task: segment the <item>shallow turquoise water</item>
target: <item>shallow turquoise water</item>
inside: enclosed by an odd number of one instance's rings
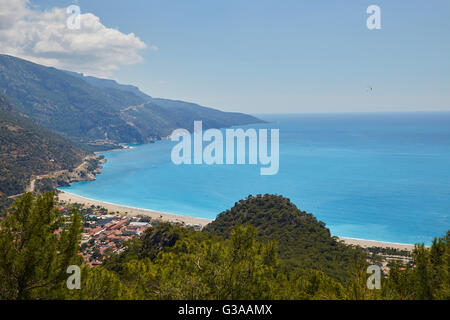
[[[258,165],[173,165],[169,156],[174,143],[167,141],[138,146],[131,150],[104,153],[108,160],[96,181],[76,183],[71,187],[61,189],[86,197],[126,205],[199,217],[214,218],[219,213],[250,194],[276,193],[288,197],[301,209],[312,213],[327,224],[333,235],[405,243],[425,242],[429,244],[433,237],[443,235],[450,227],[450,113],[393,113],[387,114],[265,115],[260,117],[271,123],[252,127],[280,129],[280,169],[278,175],[261,177]]]

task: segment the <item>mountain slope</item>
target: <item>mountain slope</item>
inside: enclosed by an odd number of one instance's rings
[[[0,55],[0,87],[11,103],[16,109],[27,115],[38,123],[47,128],[81,141],[104,139],[117,140],[136,139],[140,138],[135,129],[126,124],[117,115],[122,106],[143,103],[142,99],[131,93],[110,88],[101,90],[90,85],[81,79],[71,76],[66,73],[53,68],[46,67],[6,55]]]
[[[287,268],[299,267],[301,268],[322,270],[329,275],[337,279],[344,279],[346,274],[351,268],[357,251],[338,242],[330,233],[323,222],[318,221],[313,215],[299,210],[289,199],[275,195],[266,195],[262,196],[250,197],[246,200],[241,200],[232,208],[218,215],[216,220],[206,226],[203,231],[226,237],[229,237],[234,226],[250,224],[256,227],[259,237],[266,240],[276,240],[278,244],[278,256]]]
[[[133,123],[140,134],[144,136],[153,135],[164,137],[169,136],[174,129],[183,128],[193,131],[194,120],[202,120],[203,129],[228,127],[236,125],[242,125],[260,122],[251,116],[239,113],[223,112],[213,109],[200,106],[196,104],[172,100],[152,98],[150,102],[137,106],[121,109],[121,118],[128,123]]]
[[[17,194],[24,192],[25,188],[29,184],[32,174],[39,175],[54,171],[66,169],[71,169],[81,163],[86,153],[80,149],[72,142],[42,128],[40,128],[14,111],[12,107],[4,97],[0,95],[0,198]]]
[[[87,82],[91,85],[98,88],[108,88],[117,89],[130,92],[147,101],[151,100],[152,98],[146,94],[140,91],[138,87],[131,85],[125,85],[117,83],[115,80],[108,79],[104,79],[91,76],[84,76],[83,74],[69,71],[64,71],[69,74],[82,79]]]
[[[145,103],[139,105],[121,109],[121,118],[126,121],[134,124],[138,131],[144,136],[152,135],[167,136],[175,129],[180,128],[185,128],[189,130],[193,130],[193,122],[196,120],[203,120],[203,129],[218,128],[262,122],[262,121],[251,116],[240,113],[224,112],[210,108],[204,107],[197,104],[182,101],[159,98],[154,98],[142,92],[136,86],[120,84],[113,80],[96,78],[91,76],[84,76],[83,74],[65,71],[84,80],[93,86],[103,89],[107,88],[122,90],[133,93],[143,99]]]
[[[25,114],[39,124],[77,141],[88,143],[140,143],[153,141],[167,135],[176,128],[192,128],[193,119],[202,120],[209,126],[222,127],[262,122],[254,117],[242,114],[228,113],[179,101],[175,103],[162,99],[153,99],[139,91],[136,87],[120,85],[114,81],[83,76],[77,74],[39,65],[25,60],[6,55],[0,55],[0,93],[5,95],[16,109]]]

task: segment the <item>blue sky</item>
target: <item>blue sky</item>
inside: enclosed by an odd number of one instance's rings
[[[450,110],[450,1],[384,0],[277,1],[257,0],[224,1],[186,0],[140,0],[112,1],[108,0],[50,1],[30,1],[36,11],[78,4],[82,13],[94,13],[107,28],[114,28],[125,34],[133,33],[147,45],[147,49],[140,51],[143,61],[133,65],[124,65],[110,75],[122,83],[134,84],[152,96],[185,100],[224,110],[252,113],[338,112]],[[373,3],[381,8],[381,30],[367,30],[366,25],[366,8]],[[150,50],[151,46],[156,46],[159,50]]]

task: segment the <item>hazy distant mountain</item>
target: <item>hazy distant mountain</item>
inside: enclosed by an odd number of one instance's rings
[[[219,128],[242,124],[257,123],[262,121],[253,117],[240,113],[223,112],[218,110],[201,106],[197,104],[181,101],[158,98],[154,98],[142,92],[136,86],[120,84],[113,80],[96,78],[91,76],[84,76],[83,74],[66,71],[68,73],[83,79],[94,87],[105,89],[118,89],[133,93],[145,100],[146,103],[140,105],[121,109],[121,115],[123,119],[136,125],[139,131],[143,136],[154,135],[155,133],[160,136],[168,136],[174,129],[182,127],[192,130],[194,120],[203,120],[203,128]]]
[[[54,171],[73,168],[81,162],[86,153],[80,149],[72,142],[34,124],[16,112],[4,97],[0,95],[0,202],[2,197],[18,194],[24,192],[25,188],[29,183],[32,174],[39,175]]]
[[[242,125],[261,122],[259,119],[245,114],[224,112],[181,101],[173,101],[162,99],[154,99],[141,92],[136,87],[120,85],[114,81],[89,77],[40,65],[18,58],[6,55],[0,55],[0,93],[5,95],[15,108],[41,125],[73,139],[86,143],[100,142],[121,143],[139,143],[148,142],[168,135],[176,128],[191,128],[194,120],[203,120],[204,128],[217,127],[226,127],[234,125]]]
[[[81,73],[79,73],[68,71],[64,71],[69,74],[83,79],[87,82],[93,86],[100,88],[109,88],[122,90],[130,92],[147,101],[152,99],[150,96],[140,91],[138,87],[131,85],[125,85],[117,83],[115,80],[106,79],[98,78],[90,76],[85,76]]]

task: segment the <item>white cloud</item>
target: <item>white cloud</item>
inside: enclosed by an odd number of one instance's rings
[[[29,0],[15,0],[11,1],[5,0],[0,0],[0,30],[5,29],[12,27],[15,23],[29,13],[29,11],[26,5]]]
[[[42,64],[98,76],[110,76],[112,71],[119,69],[123,65],[137,64],[143,60],[139,52],[147,48],[146,44],[133,33],[125,34],[116,29],[106,27],[101,23],[100,18],[91,13],[85,13],[81,12],[79,29],[69,29],[66,23],[71,14],[66,13],[66,8],[55,8],[45,11],[41,11],[28,7],[28,0],[0,0],[0,53],[13,55]],[[157,46],[151,45],[149,50],[157,50]]]

